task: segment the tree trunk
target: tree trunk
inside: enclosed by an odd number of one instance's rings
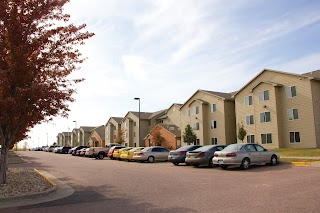
[[[6,184],[7,179],[8,163],[8,156],[9,150],[8,146],[2,146],[1,150],[1,154],[0,171],[0,184]],[[4,142],[3,144],[5,144]]]

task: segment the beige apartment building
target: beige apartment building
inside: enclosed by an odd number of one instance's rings
[[[110,143],[115,143],[118,133],[119,129],[121,129],[121,121],[124,119],[121,117],[110,117],[108,121],[105,126],[105,139],[106,145],[110,145]]]
[[[234,95],[236,112],[236,124],[244,124],[244,128],[247,132],[247,135],[243,142],[253,142],[262,144],[267,148],[313,148],[320,147],[320,71],[317,71],[299,75],[300,74],[287,73],[274,70],[264,69]]]
[[[95,128],[97,127],[83,126],[81,126],[79,129],[78,135],[79,145],[86,146],[88,146],[88,141],[91,134],[91,131]]]
[[[232,97],[233,93],[224,93],[212,91],[198,90],[179,108],[180,115],[178,115],[174,109],[175,105],[172,106],[171,117],[168,111],[168,119],[172,120],[175,125],[179,126],[181,130],[181,134],[183,134],[185,127],[189,124],[193,128],[197,138],[195,144],[204,145],[227,144],[236,143],[236,138],[235,105],[234,100]],[[182,146],[186,144],[182,141]],[[180,122],[178,118],[178,117],[180,117]],[[182,135],[181,138],[183,140]]]

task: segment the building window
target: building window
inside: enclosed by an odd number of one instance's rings
[[[216,110],[216,104],[211,104],[210,112],[215,112]]]
[[[217,145],[217,138],[211,138],[211,141],[212,145]]]
[[[186,112],[186,116],[190,116],[190,109],[187,109]]]
[[[128,143],[124,143],[124,146],[127,147],[128,147]]]
[[[127,123],[125,121],[125,128],[127,128]]]
[[[254,116],[252,115],[247,115],[246,118],[246,125],[253,125],[254,123]]]
[[[125,138],[128,138],[128,133],[125,133]]]
[[[244,99],[245,106],[253,105],[252,104],[252,96],[245,96]]]
[[[137,147],[137,143],[134,143],[134,147]]]
[[[300,143],[300,132],[290,132],[290,143]]]
[[[118,127],[114,126],[114,130],[117,130],[117,128]]]
[[[192,111],[193,115],[199,114],[199,106],[196,106],[192,108]]]
[[[291,120],[295,120],[299,118],[298,113],[298,109],[291,108],[293,109],[288,109],[288,119]]]
[[[213,129],[217,128],[217,121],[213,120],[211,122],[211,129]]]
[[[114,139],[116,139],[116,135],[114,135]]]
[[[272,142],[272,134],[270,133],[266,133],[268,134],[261,134],[261,138],[262,144],[271,144]]]
[[[255,136],[253,135],[247,135],[247,143],[255,143]]]
[[[297,95],[296,90],[296,86],[289,86],[287,87],[286,88],[286,97],[288,98],[292,98],[296,96]]]
[[[196,142],[195,140],[194,145],[200,145],[200,139],[196,139]]]
[[[136,126],[136,122],[134,122],[134,126]]]
[[[259,100],[260,102],[263,101],[269,100],[269,91],[267,90],[265,91],[260,91],[259,94]]]
[[[136,137],[136,132],[134,132],[134,137]]]
[[[107,136],[107,139],[109,139],[109,133]]]
[[[271,120],[271,113],[269,112],[264,112],[260,113],[260,121],[261,123],[270,122]]]
[[[196,130],[200,130],[200,126],[198,121],[197,123],[193,123],[193,129]]]

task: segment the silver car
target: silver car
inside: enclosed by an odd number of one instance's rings
[[[213,160],[212,159],[213,164],[218,165],[223,169],[227,169],[229,165],[230,166],[239,166],[243,169],[248,169],[252,165],[260,165],[269,163],[271,165],[275,166],[280,158],[279,154],[268,150],[258,144],[253,144],[251,143],[247,144],[241,143],[239,144],[231,144],[221,151],[215,152]]]
[[[168,160],[169,150],[163,147],[159,146],[156,146],[152,147],[147,147],[138,152],[134,152],[133,160],[143,162],[143,161],[147,161],[150,163],[154,162],[155,161],[166,161]]]
[[[214,156],[214,152],[222,150],[227,146],[223,145],[205,145],[207,146],[203,146],[192,151],[188,151],[186,155],[185,161],[186,163],[195,167],[199,167],[201,165],[205,165],[210,167],[214,166],[212,164],[212,160]]]

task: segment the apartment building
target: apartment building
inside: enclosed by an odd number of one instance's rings
[[[118,130],[121,129],[121,121],[124,119],[121,117],[110,117],[108,121],[105,126],[105,139],[106,145],[109,145],[111,143],[115,143],[118,134]]]
[[[78,136],[79,134],[79,130],[78,128],[74,128],[71,133],[71,145],[72,147],[80,145],[79,144]]]
[[[102,125],[91,130],[91,133],[88,140],[88,146],[93,147],[105,147],[105,127],[106,126]]]
[[[236,118],[236,124],[243,124],[247,134],[243,142],[251,142],[263,144],[267,148],[313,148],[320,147],[320,71],[316,71],[303,74],[296,74],[277,71],[276,70],[264,69],[256,76],[239,90],[234,96],[235,100]]]
[[[88,141],[91,134],[91,131],[95,128],[97,127],[83,126],[81,126],[79,129],[79,136],[78,134],[79,145],[86,146],[88,146]]]
[[[182,134],[183,134],[185,127],[189,124],[193,128],[195,133],[197,137],[195,144],[203,145],[228,144],[235,143],[236,141],[235,103],[234,102],[233,93],[224,93],[212,91],[202,90],[198,90],[179,108],[180,114],[180,126]],[[177,114],[172,114],[176,116],[175,120],[176,123],[179,123]],[[183,141],[181,145],[186,145]],[[171,110],[174,111],[174,108]]]

